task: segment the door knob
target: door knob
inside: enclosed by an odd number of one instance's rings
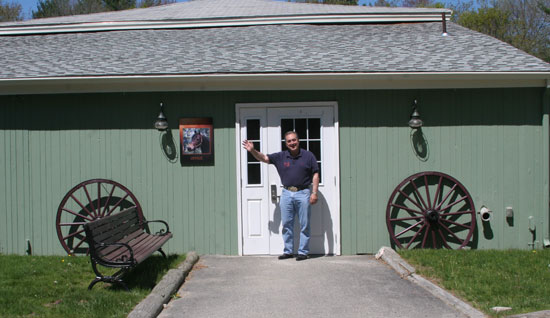
[[[271,184],[271,199],[273,203],[277,203],[279,195],[278,197],[277,193],[277,185],[275,184]]]

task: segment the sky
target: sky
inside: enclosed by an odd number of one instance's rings
[[[38,0],[8,0],[3,2],[11,2],[20,3],[22,6],[22,11],[25,19],[30,19],[32,16],[32,11],[36,9],[38,1]],[[376,1],[374,0],[359,0],[359,4],[361,5],[370,3]],[[438,0],[445,3],[450,3],[455,2],[452,0]],[[186,0],[177,0],[177,2],[181,2]]]

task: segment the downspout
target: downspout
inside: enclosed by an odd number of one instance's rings
[[[549,187],[550,177],[550,125],[549,121],[550,109],[550,78],[546,80],[546,87],[544,91],[542,103],[542,109],[543,141],[543,156],[544,162],[543,167],[546,171],[543,172],[543,176],[545,176],[544,185],[543,183],[544,189],[544,202],[543,206],[547,208],[547,227],[544,234],[543,247],[546,248],[550,247],[550,235],[549,237],[550,229],[550,191]]]

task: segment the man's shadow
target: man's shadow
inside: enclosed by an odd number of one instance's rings
[[[318,193],[318,202],[312,206],[310,221],[311,230],[310,235],[310,253],[320,255],[334,255],[334,242],[333,223],[327,200],[320,190]],[[272,222],[271,220],[268,225],[271,235],[279,235],[282,242],[281,223],[281,214],[279,202],[277,202]],[[297,253],[299,242],[300,227],[297,214],[295,215],[294,234],[294,253]],[[327,246],[327,250],[324,250],[325,242]]]

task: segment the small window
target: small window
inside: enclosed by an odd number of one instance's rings
[[[262,184],[261,177],[261,169],[260,162],[249,153],[247,153],[247,184],[252,185]],[[261,149],[260,132],[260,119],[247,119],[246,122],[246,128],[247,140],[253,142],[255,149]]]

